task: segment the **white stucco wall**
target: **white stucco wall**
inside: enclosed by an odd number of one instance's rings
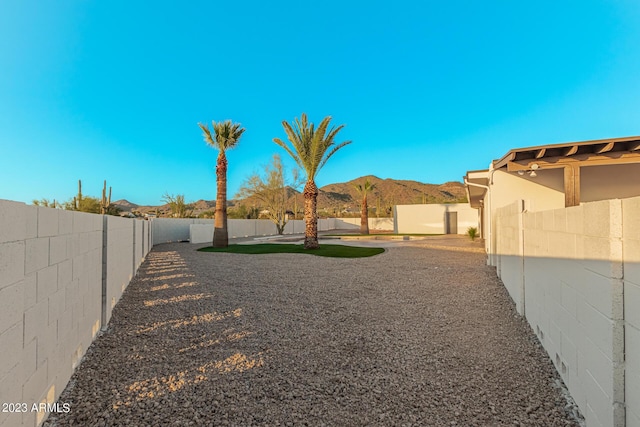
[[[401,234],[406,233],[429,234],[446,234],[445,216],[447,212],[457,212],[457,234],[466,234],[469,227],[478,227],[478,214],[476,209],[470,207],[468,203],[460,203],[458,204],[426,204],[400,205],[394,206],[394,213],[395,223],[394,232]]]
[[[33,403],[53,403],[68,383],[74,369],[100,329],[104,308],[102,302],[103,242],[103,216],[27,205],[0,199],[0,402],[25,402],[30,408]],[[47,414],[30,411],[24,414],[0,412],[0,426],[34,426],[41,422]],[[109,270],[116,275],[121,268],[129,277],[136,256],[148,251],[148,245],[140,252],[135,252],[133,247],[127,247],[128,255],[112,254]],[[122,230],[129,229],[128,240],[133,240],[132,220],[108,217],[114,227],[111,231],[113,251],[125,250],[118,240],[125,237]]]
[[[610,200],[588,203],[579,206],[537,212],[521,213],[517,203],[496,212],[496,262],[499,274],[516,303],[519,312],[524,313],[585,416],[588,426],[613,426],[640,425],[640,317],[640,231],[640,197],[622,200]],[[519,224],[521,233],[516,232]]]

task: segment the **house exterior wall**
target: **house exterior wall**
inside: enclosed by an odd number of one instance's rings
[[[510,204],[517,199],[523,199],[527,200],[527,209],[530,211],[539,211],[559,208],[563,208],[565,203],[564,194],[564,178],[562,169],[549,169],[538,171],[536,178],[532,178],[527,174],[521,176],[516,173],[499,170],[495,170],[492,177],[493,183],[491,184],[492,210],[494,211],[499,208]]]
[[[521,200],[496,211],[496,259],[497,271],[516,304],[518,311],[525,316],[551,358],[585,417],[588,426],[609,426],[640,425],[640,316],[640,219],[640,197],[622,200],[609,200],[587,203],[580,206],[536,212],[522,212],[526,206]]]
[[[640,164],[620,164],[618,165],[595,166],[583,167],[580,169],[581,179],[581,202],[588,202],[618,198],[620,199],[640,196]]]
[[[476,209],[470,207],[469,203],[459,203],[457,204],[426,204],[400,205],[394,206],[394,232],[397,234],[414,233],[419,234],[446,234],[446,221],[445,217],[447,212],[457,212],[458,221],[457,228],[457,234],[466,234],[468,227],[478,227],[478,214]]]
[[[537,177],[531,178],[526,174],[521,176],[516,173],[510,173],[503,170],[489,170],[489,190],[485,194],[483,205],[485,231],[483,236],[485,240],[485,248],[488,254],[488,264],[495,266],[497,261],[494,257],[495,250],[497,243],[495,230],[497,226],[497,218],[496,213],[498,209],[511,204],[518,199],[524,198],[528,212],[560,208],[564,207],[563,174],[558,168],[539,172]]]
[[[0,426],[34,426],[40,424],[46,416],[46,412],[31,412],[31,404],[54,403],[68,382],[75,368],[100,329],[106,308],[103,304],[103,272],[116,274],[120,268],[130,277],[136,257],[139,261],[149,251],[149,245],[139,250],[129,243],[123,244],[120,240],[133,243],[133,224],[138,227],[142,221],[32,206],[0,199],[0,402],[23,402],[29,405],[29,412],[0,412]],[[110,235],[112,245],[105,248],[103,241],[105,232]],[[109,264],[103,265],[103,253],[111,256]],[[142,224],[142,239],[147,238]],[[104,228],[107,222],[112,229]],[[117,251],[128,251],[122,255]]]

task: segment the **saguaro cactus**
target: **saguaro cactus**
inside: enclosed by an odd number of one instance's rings
[[[81,180],[78,180],[78,191],[77,196],[73,198],[73,204],[74,210],[79,211],[81,210],[82,200],[83,200],[82,189],[82,185]]]
[[[112,189],[113,188],[109,187],[109,192],[108,197],[107,199],[106,192],[106,187],[107,183],[105,179],[102,192],[102,197],[100,206],[101,208],[101,214],[106,214],[110,205],[111,205],[111,197]]]

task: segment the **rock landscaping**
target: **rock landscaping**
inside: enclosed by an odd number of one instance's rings
[[[114,310],[108,329],[94,342],[59,401],[71,405],[70,413],[51,414],[45,424],[49,426],[244,426],[255,425],[282,426],[467,426],[506,425],[558,426],[579,425],[561,389],[558,374],[527,323],[519,315],[476,241],[430,239],[392,243],[383,254],[367,258],[331,258],[292,254],[253,255],[197,252],[199,246],[182,243],[158,245],[153,249]]]

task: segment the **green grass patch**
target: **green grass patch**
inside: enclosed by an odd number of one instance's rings
[[[351,258],[368,257],[376,255],[384,252],[384,248],[359,247],[339,245],[322,244],[319,249],[308,250],[304,249],[303,245],[297,244],[273,244],[265,243],[263,244],[239,245],[230,245],[226,248],[219,248],[207,247],[199,249],[199,251],[208,252],[221,252],[243,254],[261,254],[284,253],[307,254],[329,257]]]

